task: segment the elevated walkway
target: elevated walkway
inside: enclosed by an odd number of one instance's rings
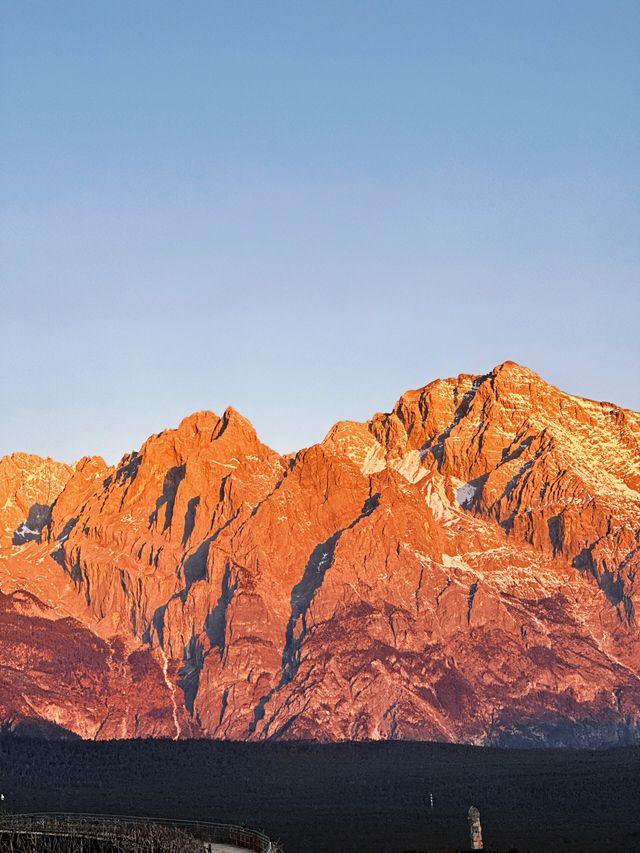
[[[23,853],[202,853],[203,849],[208,853],[282,853],[281,849],[263,833],[246,827],[224,823],[179,821],[131,816],[52,813],[0,815],[0,852]]]

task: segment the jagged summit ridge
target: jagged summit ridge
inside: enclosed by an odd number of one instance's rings
[[[65,726],[87,737],[203,735],[220,738],[418,738],[472,742],[596,744],[637,740],[640,698],[637,571],[640,566],[640,414],[563,393],[526,368],[507,361],[486,374],[439,380],[402,395],[390,413],[378,413],[366,422],[339,422],[319,444],[284,457],[262,444],[250,422],[230,407],[221,416],[201,411],[147,441],[113,468],[94,457],[70,467],[35,459],[9,466],[1,527],[8,531],[0,550],[0,617],[20,640],[0,645],[0,665],[12,655],[57,657],[70,642],[81,661],[60,684],[44,682],[38,668],[28,667],[20,687],[0,678],[0,716],[10,725],[33,719]],[[12,541],[29,510],[23,495],[47,508],[39,534],[28,541]],[[31,648],[27,639],[35,619],[48,645]],[[60,628],[61,616],[75,627],[72,641]]]

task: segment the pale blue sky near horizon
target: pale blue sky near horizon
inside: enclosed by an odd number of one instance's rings
[[[233,406],[252,420],[264,442],[286,452],[318,441],[338,419],[362,419],[391,408],[401,393],[440,376],[484,372],[508,358],[525,364],[564,390],[640,410],[640,154],[640,3],[615,0],[392,2],[141,0],[1,0],[0,73],[1,166],[0,455],[20,449],[69,461],[96,452],[112,461],[194,410]]]

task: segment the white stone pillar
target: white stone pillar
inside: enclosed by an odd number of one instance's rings
[[[475,806],[471,806],[468,813],[468,817],[470,836],[470,846],[472,850],[483,850],[482,832],[480,818],[480,812]]]

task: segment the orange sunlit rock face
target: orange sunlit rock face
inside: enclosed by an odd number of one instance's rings
[[[367,423],[339,422],[321,443],[284,458],[260,442],[251,424],[231,408],[221,416],[200,412],[148,441],[113,468],[98,458],[85,458],[72,467],[17,453],[0,461],[0,723],[9,727],[54,726],[88,737],[312,738],[316,739],[409,738],[486,743],[599,744],[640,740],[640,640],[637,624],[640,596],[635,578],[640,565],[640,414],[562,393],[525,368],[508,361],[485,376],[460,376],[405,393],[390,414],[377,414]]]

